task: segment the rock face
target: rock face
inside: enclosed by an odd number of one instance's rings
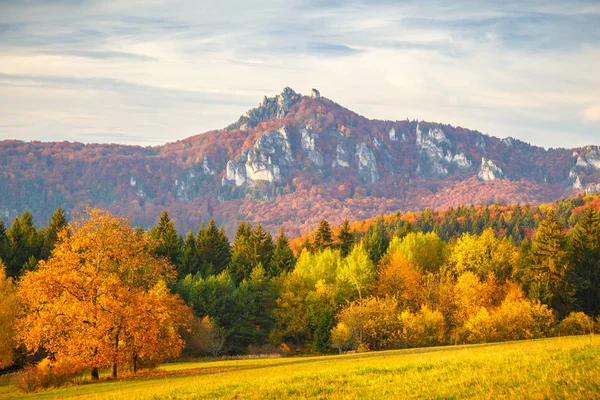
[[[311,91],[311,98],[314,99],[320,99],[321,96],[319,91],[317,89],[313,88]]]
[[[293,160],[289,136],[284,126],[276,131],[269,131],[259,137],[253,148],[245,151],[236,159],[227,161],[226,172],[222,181],[223,185],[233,184],[240,186],[253,183],[261,180],[271,182],[282,180],[281,167],[291,167]]]
[[[259,106],[249,110],[235,123],[229,126],[228,129],[232,129],[236,128],[243,129],[253,128],[261,122],[274,118],[282,119],[288,112],[301,98],[301,96],[290,88],[286,87],[280,94],[270,98],[265,95]]]
[[[600,183],[598,184],[591,184],[586,187],[586,192],[585,190],[586,195],[589,195],[596,194],[600,193]]]
[[[392,127],[388,133],[389,138],[393,141],[397,141],[398,139],[395,129]]]
[[[577,176],[573,184],[573,189],[577,190],[581,190],[583,187],[580,179],[579,176]]]
[[[379,179],[379,175],[378,171],[376,158],[374,153],[368,146],[366,142],[360,142],[356,148],[356,155],[358,166],[359,174],[364,181],[371,183],[376,183]]]
[[[481,168],[478,174],[479,179],[486,181],[490,181],[502,179],[504,178],[504,173],[492,160],[488,160],[484,158],[482,158]]]
[[[301,136],[301,143],[302,149],[308,153],[308,158],[317,166],[323,166],[323,157],[321,153],[317,150],[316,143],[317,135],[314,131],[312,127],[306,126],[300,130]]]
[[[452,144],[440,127],[431,127],[426,134],[420,129],[420,125],[417,123],[416,132],[416,144],[422,155],[427,161],[427,165],[429,173],[439,176],[444,176],[448,174],[448,168],[451,164],[455,164],[459,168],[470,168],[472,165],[471,161],[467,159],[466,155],[463,153],[454,154],[450,148]],[[421,174],[425,173],[425,169],[419,163],[417,172]]]
[[[350,157],[348,151],[345,150],[344,146],[340,143],[339,143],[336,148],[336,158],[333,162],[331,167],[338,167],[349,168],[350,166]]]

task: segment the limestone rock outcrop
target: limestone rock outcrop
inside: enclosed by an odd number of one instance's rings
[[[501,168],[498,167],[491,159],[489,160],[483,157],[482,156],[482,161],[480,170],[478,174],[479,179],[484,181],[488,181],[499,180],[504,178],[504,173]]]
[[[359,174],[363,180],[369,183],[375,183],[379,181],[379,174],[377,165],[377,161],[373,150],[368,147],[367,143],[361,141],[356,148],[356,156],[358,167]]]

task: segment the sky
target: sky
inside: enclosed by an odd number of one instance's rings
[[[522,1],[387,1],[317,0],[299,1],[97,0],[0,0],[0,139],[9,139],[158,145],[227,126],[266,96],[274,96],[287,86],[306,95],[315,87],[322,95],[368,118],[395,120],[416,119],[462,126],[501,138],[510,136],[544,147],[573,147],[600,143],[600,0]]]

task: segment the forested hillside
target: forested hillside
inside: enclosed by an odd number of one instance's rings
[[[26,305],[25,321],[16,325],[21,334],[10,338],[26,346],[8,358],[23,363],[27,348],[35,355],[41,347],[85,366],[102,366],[104,362],[135,365],[178,354],[207,355],[279,352],[289,353],[387,349],[459,343],[479,343],[591,332],[600,310],[600,195],[561,200],[536,207],[528,204],[457,207],[442,211],[385,215],[365,222],[345,222],[336,228],[323,219],[313,233],[289,241],[282,229],[275,238],[260,225],[243,222],[232,239],[212,221],[182,236],[166,211],[147,232],[129,227],[127,222],[93,210],[69,224],[61,208],[55,212],[48,226],[37,230],[28,212],[16,217],[8,227],[0,223],[0,256],[8,274],[0,277],[0,303],[4,304],[3,332],[11,332],[11,319],[19,316],[16,298]],[[75,289],[102,282],[117,273],[127,291],[117,290],[111,303],[120,307],[107,313],[102,306],[96,311],[119,330],[98,337],[116,338],[123,350],[107,358],[100,354],[79,360],[83,348],[73,348],[65,338],[48,349],[53,330],[36,330],[60,322],[60,331],[64,333],[63,318],[49,323],[47,310],[64,315],[63,307],[69,307],[74,322],[82,316],[89,325],[89,311],[115,288],[114,277],[97,287],[103,295],[90,295],[87,307],[88,290]],[[152,327],[151,319],[139,321],[132,316],[145,314],[125,307],[136,295],[154,309],[160,310],[167,331],[152,331],[153,342],[137,342],[141,326]],[[82,306],[74,308],[62,296],[52,299],[52,294],[68,280],[67,296]],[[98,265],[103,265],[99,278],[89,281],[86,274],[98,274]],[[118,311],[125,313],[123,319],[113,320]],[[174,334],[179,325],[183,340]],[[14,346],[2,350],[12,355]],[[186,316],[188,306],[195,317]],[[39,308],[40,301],[50,305]]]
[[[400,210],[405,212],[456,207],[462,204],[527,203],[539,204],[581,192],[593,193],[600,190],[600,152],[596,146],[574,149],[544,149],[511,138],[499,139],[460,127],[415,120],[384,121],[367,119],[314,92],[309,96],[303,96],[286,87],[281,94],[264,100],[225,129],[212,131],[162,146],[146,147],[100,144],[23,142],[14,140],[0,142],[0,213],[7,221],[29,209],[38,224],[46,224],[54,210],[60,206],[69,216],[89,206],[99,207],[127,217],[133,224],[148,228],[163,209],[167,210],[179,229],[186,231],[212,219],[232,236],[241,220],[259,224],[273,234],[281,227],[294,236],[312,231],[322,218],[339,225],[346,219],[357,221]]]

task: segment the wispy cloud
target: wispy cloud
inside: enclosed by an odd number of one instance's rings
[[[594,0],[557,1],[468,1],[454,2],[315,0],[303,2],[244,1],[196,2],[191,0],[81,1],[6,0],[0,3],[0,138],[51,140],[108,141],[147,144],[171,141],[229,124],[248,108],[256,105],[263,94],[272,95],[288,85],[304,93],[316,86],[324,95],[369,117],[392,119],[416,118],[452,123],[499,136],[512,136],[544,146],[567,146],[597,143],[600,118],[597,101],[600,90],[600,4]]]

